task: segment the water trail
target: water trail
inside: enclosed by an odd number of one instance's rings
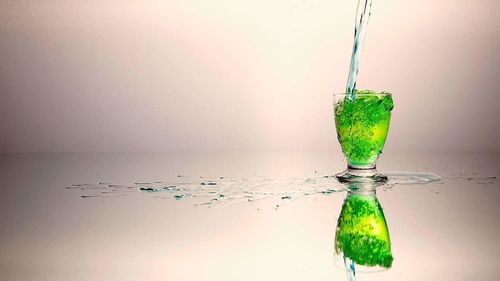
[[[355,273],[355,264],[353,261],[348,258],[344,256],[344,262],[346,270],[348,281],[354,281],[356,280]]]
[[[195,205],[210,205],[242,202],[252,202],[264,199],[274,198],[284,203],[296,200],[301,197],[318,194],[328,195],[344,191],[346,187],[337,181],[334,176],[323,175],[316,171],[301,176],[279,177],[254,176],[245,178],[225,177],[220,176],[214,177],[187,176],[175,177],[161,181],[137,181],[130,184],[102,183],[84,184],[86,183],[75,184],[65,187],[69,190],[78,190],[83,198],[103,197],[103,194],[111,195],[138,194],[144,195],[149,194],[156,198],[165,199],[169,198],[177,200],[192,199]]]
[[[358,0],[358,4],[356,14],[353,49],[351,57],[350,66],[347,85],[346,89],[346,93],[349,94],[350,99],[354,98],[355,89],[356,85],[356,80],[359,69],[359,64],[358,59],[361,47],[362,47],[367,27],[371,13],[372,0]]]

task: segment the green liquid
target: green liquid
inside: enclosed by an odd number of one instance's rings
[[[349,164],[353,166],[365,166],[372,165],[381,153],[386,140],[390,122],[391,111],[394,107],[391,95],[377,95],[377,93],[368,90],[356,91],[354,98],[347,97],[343,100],[335,105],[335,119],[338,137],[340,144]]]
[[[384,215],[381,207],[376,197],[367,195],[350,194],[345,200],[338,223],[335,244],[335,249],[338,254],[343,253],[344,257],[348,258],[358,265],[373,266],[381,266],[387,268],[391,267],[393,259],[389,234]]]

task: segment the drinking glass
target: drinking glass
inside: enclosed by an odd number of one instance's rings
[[[338,94],[334,94],[334,113],[337,136],[346,159],[348,166],[346,170],[336,175],[337,179],[342,182],[383,182],[387,181],[387,177],[376,171],[376,162],[385,144],[390,124],[391,112],[394,106],[391,93],[376,93],[369,91],[360,91],[354,95],[342,93]]]
[[[376,186],[371,183],[349,183],[348,194],[344,201],[335,232],[335,251],[334,260],[336,265],[345,267],[348,276],[354,276],[355,272],[370,272],[388,269],[392,266],[393,259],[389,232],[383,210],[376,196]]]

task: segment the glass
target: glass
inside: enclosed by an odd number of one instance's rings
[[[340,265],[342,260],[348,275],[349,276],[354,276],[355,272],[366,272],[384,270],[390,268],[394,259],[392,254],[390,236],[385,217],[381,206],[376,196],[376,191],[375,186],[370,183],[349,183],[348,193],[344,201],[337,225],[335,236],[335,264]]]
[[[376,161],[381,153],[387,138],[390,122],[391,112],[394,106],[391,93],[376,93],[369,91],[358,91],[354,96],[347,94],[334,94],[334,113],[337,136],[348,164],[347,169],[343,172],[336,175],[337,179],[342,182],[383,182],[387,181],[387,177],[377,172],[376,167]]]

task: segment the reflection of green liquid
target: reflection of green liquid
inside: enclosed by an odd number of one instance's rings
[[[373,266],[381,266],[387,268],[391,267],[393,259],[389,234],[384,215],[381,207],[375,195],[349,194],[344,203],[338,222],[335,243],[335,249],[338,254],[343,253],[344,257],[348,258],[358,265]]]
[[[340,144],[349,164],[356,166],[364,166],[373,164],[382,151],[386,140],[390,122],[391,111],[394,107],[391,95],[377,95],[377,93],[367,90],[357,91],[353,99],[347,97],[342,101],[335,105],[335,118],[338,137]]]

